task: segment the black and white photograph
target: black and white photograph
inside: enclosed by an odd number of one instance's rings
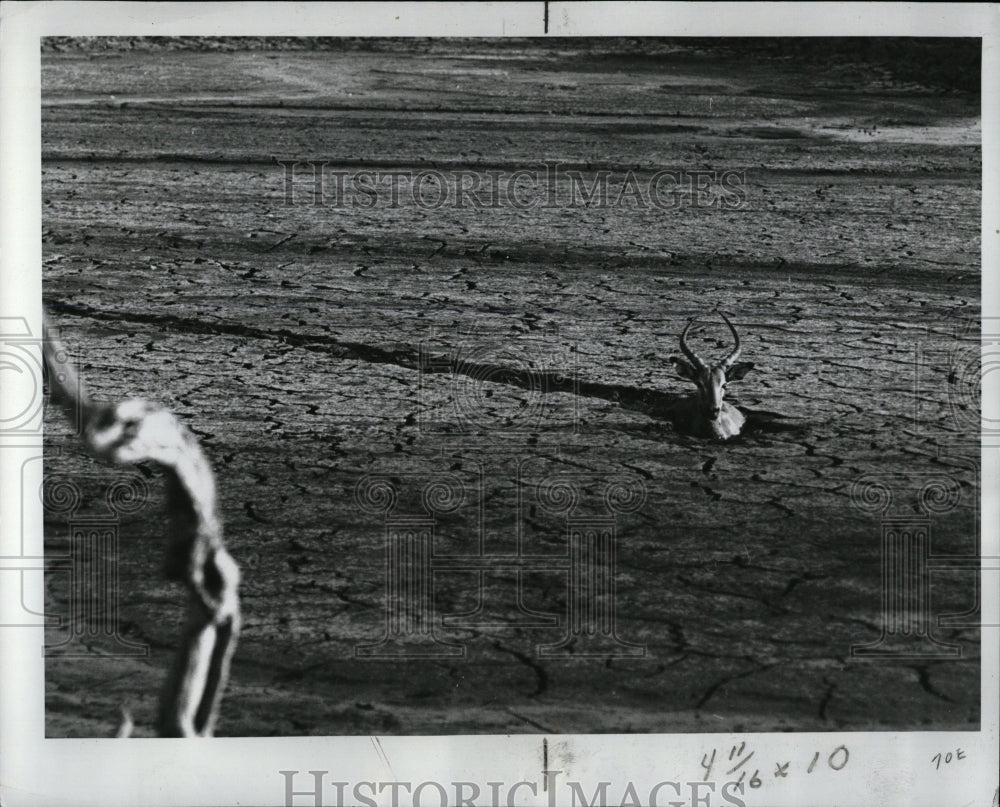
[[[977,777],[991,751],[964,738],[996,733],[995,699],[981,688],[996,672],[995,505],[984,510],[1000,427],[987,375],[1000,351],[1000,320],[984,298],[984,38],[970,35],[682,36],[659,24],[642,36],[573,35],[566,5],[538,3],[539,29],[501,36],[305,35],[41,35],[39,327],[3,309],[0,370],[35,381],[6,396],[3,438],[41,447],[4,466],[4,485],[41,514],[34,539],[23,504],[4,537],[4,625],[37,631],[44,740],[214,738],[208,750],[237,738],[356,738],[387,764],[381,779],[276,762],[260,803],[389,804],[774,804],[829,799],[814,787],[858,787],[872,732],[941,736],[919,760],[920,776]],[[540,754],[530,789],[459,781],[403,791],[377,738],[463,738],[469,753],[492,735],[531,737]],[[623,779],[596,787],[571,781],[574,736],[615,743],[668,734],[698,745],[658,794]],[[757,740],[787,734],[784,757]],[[995,799],[996,778],[967,791]]]

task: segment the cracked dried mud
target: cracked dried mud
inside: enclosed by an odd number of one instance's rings
[[[227,543],[243,570],[244,627],[218,729],[221,735],[281,735],[961,729],[978,728],[980,672],[975,575],[958,569],[931,574],[933,635],[962,649],[960,658],[851,659],[851,646],[877,641],[882,631],[881,515],[851,502],[856,481],[869,475],[894,489],[889,517],[919,517],[918,494],[927,481],[947,476],[958,504],[930,518],[932,555],[972,556],[978,550],[979,383],[980,167],[979,96],[903,81],[845,58],[829,64],[759,54],[748,61],[720,46],[671,46],[643,55],[624,42],[419,42],[306,50],[236,51],[51,47],[43,54],[43,296],[96,398],[146,397],[170,407],[199,437],[217,472]],[[117,593],[121,636],[150,648],[148,657],[118,658],[108,637],[81,638],[85,656],[46,659],[46,729],[48,736],[111,736],[123,704],[147,730],[181,623],[182,591],[163,579],[162,485],[155,469],[139,468],[151,492],[147,506],[121,517]],[[329,170],[515,171],[557,160],[588,178],[608,169],[613,193],[630,169],[642,185],[660,169],[740,171],[746,195],[739,207],[458,207],[313,205],[309,169],[300,172],[291,206],[280,160],[327,161]],[[385,517],[359,507],[354,488],[369,473],[397,480],[397,515],[420,515],[420,484],[446,473],[464,490],[461,505],[435,519],[434,635],[465,657],[372,660],[355,655],[386,633]],[[568,632],[567,517],[536,501],[551,478],[571,478],[580,519],[605,517],[604,481],[640,481],[645,503],[616,515],[615,635],[645,655],[547,656]],[[731,312],[754,370],[728,394],[751,419],[742,437],[720,445],[682,433],[670,410],[690,390],[668,364],[687,318],[702,314],[691,341],[707,355],[722,355],[730,343],[714,306]],[[122,473],[88,459],[56,411],[47,413],[46,473],[83,475],[80,516],[104,513],[103,492]],[[67,517],[48,513],[45,546],[50,559],[68,550]],[[69,612],[67,575],[47,575],[47,612]],[[521,199],[545,195],[528,182]]]

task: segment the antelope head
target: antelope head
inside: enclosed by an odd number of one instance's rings
[[[694,319],[690,320],[680,336],[680,347],[686,358],[671,357],[670,360],[679,376],[694,383],[697,388],[697,413],[708,426],[709,431],[716,437],[724,439],[737,435],[745,420],[744,416],[734,407],[724,401],[726,387],[729,382],[741,379],[755,366],[752,362],[739,362],[741,344],[738,332],[726,315],[719,311],[734,337],[734,347],[727,357],[717,363],[708,363],[698,356],[689,346],[686,338]]]

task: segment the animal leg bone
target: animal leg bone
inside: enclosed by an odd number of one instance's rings
[[[157,728],[161,736],[212,736],[240,628],[239,568],[224,546],[216,502],[214,473],[197,440],[171,412],[142,400],[130,400],[114,406],[94,402],[80,381],[65,349],[46,325],[43,351],[52,397],[72,418],[79,415],[85,444],[97,456],[119,465],[151,461],[163,467],[167,478],[167,506],[171,528],[164,569],[168,578],[183,581],[189,592],[188,610],[178,652],[161,694]],[[131,718],[124,719],[118,737],[131,734]]]

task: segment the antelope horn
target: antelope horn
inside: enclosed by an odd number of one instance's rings
[[[741,350],[741,344],[738,332],[726,315],[720,311],[720,314],[732,332],[735,343],[733,350],[723,362],[721,366],[724,371],[730,369],[740,356]]]
[[[680,347],[682,351],[695,367],[699,369],[706,369],[706,364],[690,348],[687,343],[686,338],[688,331],[695,320],[692,318],[687,324],[680,337]]]

